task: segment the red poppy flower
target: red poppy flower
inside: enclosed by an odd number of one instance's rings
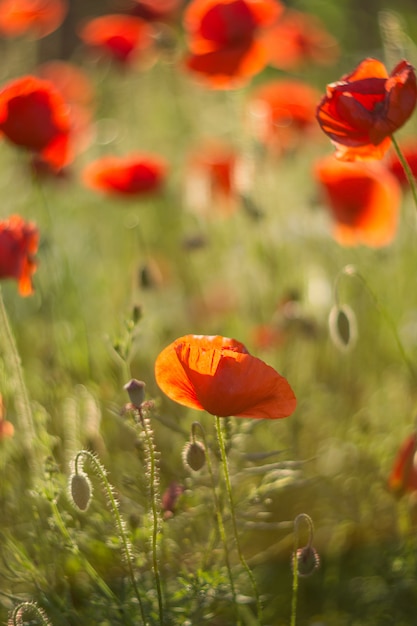
[[[192,0],[184,14],[184,25],[188,35],[188,41],[191,54],[185,61],[186,67],[197,75],[212,88],[227,88],[240,86],[261,70],[267,64],[267,51],[261,39],[262,29],[272,24],[282,10],[282,5],[274,0]]]
[[[296,148],[300,143],[304,145],[307,137],[316,133],[317,126],[315,117],[317,102],[319,95],[318,91],[302,81],[287,79],[279,79],[265,83],[251,93],[248,109],[249,124],[253,133],[260,142],[264,144],[273,152],[280,154]]]
[[[13,437],[14,433],[14,428],[13,424],[5,419],[5,410],[2,396],[0,393],[0,442],[5,439]]]
[[[163,350],[157,358],[155,365],[155,374],[157,383],[163,392],[171,399],[185,406],[207,412],[220,417],[230,416],[274,419],[286,417],[292,414],[296,407],[296,401],[293,391],[285,378],[261,360],[249,354],[244,345],[236,340],[218,336],[209,336],[187,335],[176,340]]]
[[[70,139],[71,121],[69,108],[61,95],[49,81],[42,80],[34,76],[25,76],[7,83],[0,91],[0,132],[4,134],[7,139],[16,145],[30,150],[38,154],[53,167],[59,169],[65,165],[71,160]]]
[[[33,294],[33,288],[31,278],[36,269],[36,264],[34,257],[38,247],[39,235],[37,227],[32,222],[25,222],[19,215],[14,215],[9,218],[0,222],[0,279],[6,279],[11,278],[17,280],[20,295],[27,296]]]
[[[391,491],[400,495],[406,492],[410,492],[417,491],[417,433],[411,433],[405,440],[401,446],[396,457],[391,473],[388,480],[388,486]]]
[[[103,193],[127,196],[138,196],[159,191],[162,187],[166,176],[167,166],[165,161],[158,156],[145,154],[134,153],[124,157],[112,156],[107,156],[100,158],[86,166],[83,173],[83,182],[92,189]]]
[[[212,215],[213,213],[229,215],[237,209],[239,197],[236,176],[239,160],[236,151],[230,146],[219,141],[208,141],[190,155],[188,162],[186,176],[186,199],[191,210],[204,215]]]
[[[42,38],[54,31],[60,26],[66,15],[68,8],[67,0],[0,0],[0,34],[5,37],[16,37],[30,33],[34,38]]]
[[[110,14],[88,20],[79,30],[79,36],[87,46],[98,50],[115,61],[123,65],[130,65],[147,49],[152,45],[152,36],[153,30],[151,26],[143,20],[138,17],[120,14]]]
[[[338,82],[328,85],[326,93],[317,107],[317,119],[323,131],[330,137],[336,148],[336,156],[343,160],[362,160],[382,157],[391,145],[390,136],[408,120],[414,110],[417,99],[417,87],[415,71],[407,61],[401,61],[389,76],[384,65],[376,59],[368,58],[359,64],[351,74],[346,75]]]
[[[263,40],[268,50],[268,63],[273,66],[288,71],[294,70],[306,63],[313,63],[326,65],[335,62],[339,55],[339,47],[334,37],[329,34],[319,19],[315,16],[289,9],[282,15],[272,27],[265,32]]]
[[[377,247],[389,244],[393,239],[396,232],[401,195],[401,190],[398,182],[388,169],[379,163],[344,163],[330,156],[317,161],[314,171],[317,180],[322,186],[327,203],[335,222],[334,231],[334,237],[341,245],[353,245],[361,243],[370,246]]]

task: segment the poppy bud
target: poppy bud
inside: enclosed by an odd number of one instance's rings
[[[132,405],[136,408],[140,408],[144,401],[145,397],[145,388],[146,386],[144,382],[135,379],[131,379],[124,387],[128,394]]]
[[[320,564],[320,559],[318,554],[316,550],[312,546],[308,545],[300,548],[296,551],[295,560],[296,558],[298,576],[303,577],[307,577],[313,574],[318,568]],[[294,560],[294,554],[293,556],[293,562]]]
[[[70,483],[70,494],[72,503],[81,511],[86,511],[90,503],[92,494],[92,490],[90,481],[88,477],[85,473],[75,473],[71,476]]]
[[[339,306],[335,305],[331,310],[329,317],[329,324],[330,336],[333,342],[339,349],[346,350],[351,349],[356,342],[357,335],[356,317],[352,309],[348,305]]]
[[[183,461],[185,467],[194,471],[198,471],[204,466],[206,458],[205,448],[203,444],[197,441],[193,441],[187,443],[184,448],[182,453],[182,457]]]

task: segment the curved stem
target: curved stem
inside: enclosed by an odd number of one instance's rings
[[[261,622],[262,608],[255,578],[245,559],[241,549],[238,534],[235,510],[232,493],[230,477],[224,439],[220,419],[217,415],[215,418],[216,429],[225,480],[226,488],[229,500],[232,523],[236,547],[238,552],[239,559],[243,567],[246,571],[250,579],[256,599],[258,621]]]
[[[137,583],[135,577],[133,566],[132,549],[126,533],[125,525],[119,510],[119,505],[115,498],[112,487],[107,478],[106,471],[96,457],[92,453],[87,450],[82,450],[77,453],[74,462],[75,473],[78,474],[78,464],[83,457],[89,460],[93,466],[95,471],[99,477],[108,499],[109,504],[115,520],[117,529],[121,540],[131,582],[137,599],[139,604],[141,616],[144,625],[146,625],[146,620],[143,606]]]
[[[200,430],[206,452],[206,458],[215,507],[217,524],[220,537],[223,545],[226,567],[228,574],[232,596],[235,608],[236,624],[240,626],[241,622],[240,620],[235,586],[232,573],[226,535],[222,514],[221,506],[216,488],[216,482],[214,476],[212,464],[205,432],[202,426],[199,422],[193,422],[192,427],[192,436],[195,437],[195,431],[197,426]]]
[[[400,161],[406,175],[411,191],[416,209],[417,209],[417,196],[416,181],[413,175],[410,167],[400,148],[396,138],[392,135],[391,137],[394,148]]]

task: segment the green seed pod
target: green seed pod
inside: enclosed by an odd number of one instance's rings
[[[188,442],[185,446],[183,450],[182,455],[183,462],[185,467],[194,471],[198,471],[204,466],[206,459],[206,455],[204,445],[197,441],[192,442]]]
[[[87,510],[91,500],[92,494],[92,490],[90,481],[88,477],[85,473],[73,473],[70,479],[70,489],[71,501],[76,507],[78,509],[83,512]]]
[[[355,315],[353,311],[348,305],[338,306],[336,305],[331,309],[329,317],[329,324],[330,336],[335,346],[342,350],[346,350],[350,349],[355,345],[357,338],[357,325]]]

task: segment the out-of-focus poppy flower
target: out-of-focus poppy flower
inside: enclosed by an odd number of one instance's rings
[[[184,486],[175,481],[172,481],[162,495],[161,500],[161,506],[163,513],[163,518],[166,519],[173,517],[179,498],[183,494],[185,490]]]
[[[197,75],[210,87],[227,89],[240,86],[265,67],[268,57],[267,50],[261,39],[263,29],[273,23],[283,9],[282,4],[274,0],[192,0],[186,9],[184,15],[184,26],[188,35],[188,43],[191,54],[185,59],[185,66]]]
[[[400,143],[400,148],[403,156],[407,162],[412,174],[416,179],[417,175],[417,137],[410,138]],[[391,152],[388,156],[386,162],[386,166],[397,179],[402,186],[408,186],[409,182],[405,173],[404,168],[395,152]]]
[[[399,495],[409,492],[417,491],[417,433],[411,433],[402,444],[396,456],[392,470],[388,480],[388,486],[391,491]]]
[[[148,154],[133,153],[124,157],[112,156],[107,156],[100,158],[86,166],[83,172],[83,180],[86,186],[99,192],[124,196],[140,196],[160,191],[166,178],[167,164],[161,157]]]
[[[417,86],[414,68],[405,60],[401,61],[389,76],[385,67],[379,60],[368,58],[359,64],[353,72],[342,77],[340,81],[328,85],[325,95],[317,106],[317,119],[323,131],[330,137],[336,148],[336,157],[342,160],[354,160],[381,159],[391,145],[391,135],[409,119],[417,103]]]
[[[28,296],[33,293],[32,276],[35,271],[37,266],[34,256],[37,251],[39,239],[39,233],[37,228],[32,222],[25,222],[19,215],[13,215],[7,219],[0,221],[0,279],[14,279],[18,281],[19,294],[23,296]]]
[[[171,21],[178,13],[182,3],[182,0],[135,0],[135,6],[130,10],[130,14],[137,16],[147,21],[153,22],[154,21]]]
[[[79,35],[82,41],[89,47],[96,50],[115,61],[125,66],[133,64],[142,56],[144,52],[150,48],[153,42],[153,28],[146,22],[138,17],[120,14],[110,14],[88,20],[79,28]]]
[[[325,28],[318,17],[305,13],[288,9],[283,14],[271,28],[267,30],[262,38],[268,50],[268,64],[283,70],[289,71],[297,69],[304,64],[310,63],[327,65],[336,61],[339,55],[339,48],[336,40]]]
[[[279,155],[297,148],[300,144],[304,145],[309,136],[315,136],[317,129],[315,114],[319,94],[317,90],[302,81],[287,79],[279,79],[265,83],[252,92],[248,106],[248,122],[251,131],[258,141],[266,145],[271,152]]]
[[[0,0],[0,35],[6,37],[14,37],[29,34],[36,38],[42,38],[54,31],[60,26],[66,15],[68,8],[67,0]]]
[[[50,61],[43,64],[37,68],[37,73],[42,79],[50,81],[54,86],[62,95],[70,110],[71,126],[71,144],[75,152],[78,153],[86,148],[91,141],[93,132],[92,128],[93,122],[94,100],[94,89],[90,79],[86,73],[79,67],[71,63],[63,61]]]
[[[259,359],[249,354],[245,346],[236,340],[220,336],[187,335],[176,340],[163,350],[156,359],[155,368],[156,381],[163,392],[171,399],[185,406],[204,411],[223,418],[229,416],[274,419],[286,417],[292,414],[296,407],[296,399],[288,381],[271,367]]]
[[[61,95],[50,82],[29,75],[13,80],[2,87],[0,91],[0,132],[11,142],[18,146],[23,147],[38,154],[54,168],[59,169],[68,163],[72,157],[70,142],[71,121],[69,107]]]
[[[185,189],[186,202],[191,210],[199,214],[209,216],[215,214],[229,215],[235,211],[239,205],[238,177],[240,169],[240,160],[234,148],[227,144],[219,141],[207,141],[189,155],[186,172]]]
[[[5,439],[13,437],[14,433],[14,428],[13,424],[5,419],[5,410],[2,396],[0,393],[0,442]]]
[[[334,237],[340,244],[349,246],[362,243],[369,246],[376,247],[387,245],[393,240],[396,232],[401,196],[401,188],[394,176],[380,163],[344,163],[330,156],[317,161],[314,170],[315,176],[322,188],[329,208],[334,219]]]

